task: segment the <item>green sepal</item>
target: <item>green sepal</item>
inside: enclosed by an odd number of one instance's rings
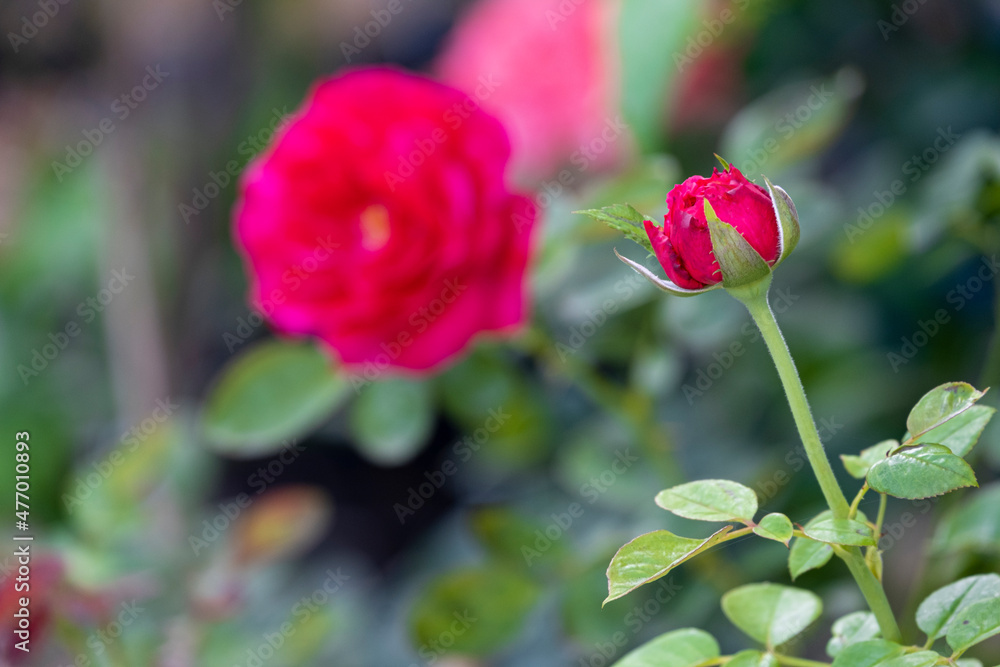
[[[704,206],[714,254],[719,266],[723,278],[722,283],[725,288],[738,288],[758,283],[770,278],[771,269],[763,258],[733,226],[720,220],[712,208],[710,202],[705,198]]]
[[[615,253],[618,258],[653,285],[659,289],[675,296],[686,297],[695,296],[710,291],[721,288],[722,284],[717,284],[695,290],[683,288],[677,285],[668,279],[661,278],[641,264],[623,256],[615,248]]]
[[[765,176],[764,179],[765,183],[769,192],[779,227],[779,256],[774,265],[776,267],[792,252],[799,242],[801,232],[796,208],[790,196],[781,188],[772,184]]]

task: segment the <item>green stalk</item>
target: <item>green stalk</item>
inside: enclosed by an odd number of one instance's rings
[[[830,667],[830,663],[816,661],[779,654],[772,654],[780,665],[786,665],[789,667]]]
[[[749,293],[729,291],[745,305],[759,328],[779,374],[797,428],[808,458],[828,505],[836,519],[847,519],[849,512],[849,505],[837,481],[819,436],[797,369],[768,302],[766,292],[753,291]]]
[[[726,289],[745,305],[759,328],[779,374],[797,428],[811,466],[834,518],[845,519],[849,516],[850,508],[831,466],[820,438],[795,364],[768,302],[767,292],[770,282],[770,276],[766,281],[734,289]],[[866,565],[858,548],[853,547],[836,550],[844,560],[867,602],[878,621],[884,638],[891,641],[900,641],[901,634],[882,585]]]
[[[869,568],[857,547],[846,548],[847,554],[841,556],[854,578],[866,601],[878,622],[884,638],[889,641],[901,642],[902,638],[901,633],[881,582],[876,577]]]

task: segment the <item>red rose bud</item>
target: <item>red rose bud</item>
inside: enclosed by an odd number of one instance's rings
[[[770,274],[770,269],[782,260],[797,243],[799,232],[796,212],[788,195],[768,182],[768,190],[748,181],[738,169],[725,163],[725,171],[714,170],[710,178],[694,176],[673,188],[667,196],[668,211],[663,228],[647,220],[644,225],[655,254],[673,286],[688,294],[698,293],[717,286],[734,287],[758,281]]]

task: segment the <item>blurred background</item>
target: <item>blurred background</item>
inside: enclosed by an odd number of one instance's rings
[[[643,250],[572,211],[626,201],[657,220],[668,188],[692,174],[709,175],[717,152],[758,182],[763,173],[793,196],[802,222],[802,243],[777,274],[771,295],[832,458],[903,434],[908,408],[929,388],[956,379],[987,387],[1000,379],[997,273],[1000,239],[1000,5],[997,0],[844,0],[832,4],[789,0],[287,0],[276,4],[249,0],[5,0],[0,7],[0,421],[2,488],[14,487],[13,434],[30,431],[33,633],[29,657],[0,640],[0,664],[57,665],[603,666],[667,629],[696,626],[712,631],[728,652],[748,647],[719,611],[719,595],[743,582],[789,582],[783,545],[752,539],[737,541],[602,609],[607,562],[622,543],[659,527],[697,538],[711,528],[668,515],[651,502],[657,491],[685,480],[732,478],[758,490],[762,509],[803,522],[823,508],[770,361],[742,306],[719,291],[694,299],[663,298],[614,257],[612,247],[640,260]],[[431,378],[383,378],[360,391],[326,371],[316,349],[279,343],[246,302],[247,280],[231,239],[230,214],[239,174],[318,79],[350,66],[378,63],[418,70],[466,90],[507,125],[514,148],[509,179],[533,195],[543,221],[531,279],[534,316],[518,337],[481,343]],[[1000,437],[989,429],[972,456],[982,488],[929,501],[891,502],[882,545],[888,596],[913,632],[912,611],[928,592],[963,575],[997,571],[1000,557]],[[825,598],[825,617],[797,650],[822,660],[830,622],[864,604],[842,566],[834,563],[797,580]],[[12,621],[13,547],[3,547],[0,628]],[[988,665],[1000,661],[1000,642],[970,652]],[[13,531],[12,491],[0,503]]]

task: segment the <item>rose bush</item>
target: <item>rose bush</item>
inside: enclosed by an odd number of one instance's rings
[[[645,229],[657,258],[669,277],[677,286],[687,289],[700,289],[722,282],[722,275],[714,253],[705,210],[705,200],[709,203],[720,220],[733,226],[769,265],[774,265],[781,252],[780,242],[781,232],[772,198],[765,189],[747,180],[737,168],[730,166],[721,173],[716,168],[710,178],[692,176],[672,189],[667,196],[668,211],[662,228],[646,219]]]
[[[508,190],[504,176],[511,148],[503,126],[460,91],[418,76],[387,68],[362,68],[318,83],[292,121],[279,133],[269,150],[246,168],[235,216],[235,236],[251,276],[251,300],[283,334],[319,337],[347,366],[380,360],[378,365],[417,370],[433,369],[460,352],[478,332],[508,330],[522,322],[526,314],[525,273],[534,221],[529,200]]]

